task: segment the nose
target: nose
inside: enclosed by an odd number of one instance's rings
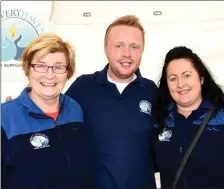
[[[54,75],[53,68],[51,67],[49,67],[47,73],[46,71],[45,77],[48,79],[54,79],[55,77],[55,73]]]
[[[129,47],[125,47],[124,49],[123,47],[122,55],[125,57],[130,57],[131,55],[131,49]]]
[[[178,87],[181,88],[185,86],[186,84],[184,80],[185,79],[178,79]]]

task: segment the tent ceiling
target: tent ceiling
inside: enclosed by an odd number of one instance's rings
[[[186,21],[195,22],[200,21],[215,20],[219,19],[224,21],[224,2],[220,1],[157,1],[104,1],[65,1],[55,1],[54,14],[54,23],[57,25],[68,25],[91,24],[108,24],[118,17],[128,14],[134,14],[138,16],[142,20],[143,24],[151,23],[172,22],[182,22]],[[156,11],[161,11],[162,15],[156,17],[153,13]],[[86,13],[87,17],[82,16]]]

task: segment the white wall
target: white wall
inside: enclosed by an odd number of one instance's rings
[[[92,73],[103,68],[107,62],[103,48],[103,43],[106,27],[115,19],[126,14],[135,14],[141,19],[146,31],[146,45],[141,66],[140,66],[143,76],[152,79],[157,82],[165,55],[167,51],[177,45],[185,45],[193,49],[205,62],[211,69],[215,75],[219,83],[224,86],[223,66],[224,62],[224,2],[211,2],[207,1],[187,2],[162,2],[144,1],[140,2],[134,1],[117,1],[111,2],[95,1],[89,2],[69,1],[65,2],[61,1],[55,1],[53,5],[51,1],[46,2],[38,1],[35,5],[31,2],[14,2],[9,5],[9,2],[3,2],[2,10],[7,7],[8,8],[12,6],[22,8],[30,12],[41,20],[45,28],[44,32],[53,31],[72,43],[76,50],[77,71],[75,76],[69,81],[63,91],[65,91],[76,77],[85,73]],[[2,67],[2,102],[7,95],[17,96],[25,85],[27,81],[20,68],[8,68]],[[153,11],[162,11],[162,16],[156,16],[153,15]],[[91,17],[83,17],[83,12],[91,12]],[[54,14],[53,19],[49,21],[50,14],[53,9]]]

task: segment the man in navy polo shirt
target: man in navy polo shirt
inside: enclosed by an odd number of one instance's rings
[[[129,15],[116,19],[106,30],[105,41],[105,53],[109,62],[102,71],[98,71],[93,74],[83,75],[77,78],[70,87],[66,93],[68,95],[77,101],[82,106],[84,114],[84,121],[89,130],[92,139],[93,149],[95,150],[96,166],[96,170],[95,179],[97,188],[156,188],[153,165],[150,140],[152,140],[151,136],[152,124],[152,107],[157,87],[154,82],[141,76],[139,68],[144,48],[144,30],[138,19],[134,16]]]

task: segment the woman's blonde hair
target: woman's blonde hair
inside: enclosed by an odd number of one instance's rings
[[[70,79],[73,75],[75,72],[75,63],[76,65],[75,58],[75,52],[71,44],[67,42],[65,42],[57,35],[53,33],[46,33],[31,41],[28,45],[24,50],[22,56],[22,69],[24,70],[25,74],[28,78],[29,74],[29,72],[31,65],[31,63],[35,55],[38,53],[38,56],[43,57],[48,54],[51,53],[61,52],[65,54],[67,66],[68,66],[67,71],[67,78]]]

